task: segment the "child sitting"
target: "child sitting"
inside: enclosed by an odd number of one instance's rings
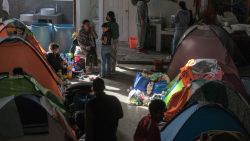
[[[149,110],[150,114],[144,117],[139,123],[134,136],[134,141],[161,141],[160,134],[159,126],[158,125],[160,121],[162,121],[164,114],[164,113],[166,106],[164,102],[160,100],[154,100],[150,103],[149,108]]]
[[[108,78],[112,77],[111,76],[111,60],[112,50],[111,43],[112,39],[112,35],[110,31],[109,26],[107,23],[104,23],[102,26],[103,33],[101,39],[102,44],[101,51],[101,77]]]
[[[48,62],[55,71],[57,73],[60,75],[65,74],[67,73],[67,69],[64,67],[65,61],[60,57],[59,50],[59,45],[55,43],[51,43],[49,46],[49,52],[47,54],[47,60]]]

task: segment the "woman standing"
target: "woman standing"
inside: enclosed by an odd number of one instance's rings
[[[173,40],[172,55],[174,55],[176,49],[180,39],[181,39],[182,36],[188,28],[190,23],[190,13],[188,9],[186,7],[186,3],[184,1],[180,1],[179,3],[180,9],[176,15],[175,18],[175,31]]]
[[[77,38],[78,42],[80,46],[81,47],[77,49],[75,54],[76,54],[82,58],[85,58],[85,62],[86,74],[91,74],[94,66],[97,66],[97,60],[96,45],[95,40],[96,38],[92,31],[94,31],[91,28],[90,21],[88,20],[84,20],[82,23],[82,28],[79,32],[79,34]]]

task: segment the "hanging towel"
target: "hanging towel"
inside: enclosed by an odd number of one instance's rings
[[[8,0],[3,0],[2,7],[2,9],[8,13],[9,15],[9,4]]]

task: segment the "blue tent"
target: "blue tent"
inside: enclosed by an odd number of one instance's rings
[[[221,107],[217,105],[213,104],[194,104],[188,108],[183,111],[171,121],[162,129],[161,134],[161,140],[164,141],[192,141],[198,137],[199,137],[201,133],[212,130],[213,130],[236,131],[242,133],[244,135],[248,136],[247,132],[237,119],[224,109]]]

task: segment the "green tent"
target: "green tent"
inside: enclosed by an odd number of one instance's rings
[[[50,100],[51,104],[53,104],[59,108],[60,108],[63,113],[65,113],[64,108],[63,101],[49,90],[40,85],[34,78],[28,75],[20,75],[12,76],[6,73],[2,73],[1,75],[0,73],[0,98],[2,98],[10,96],[17,96],[23,94],[33,94],[42,95],[46,97]]]

